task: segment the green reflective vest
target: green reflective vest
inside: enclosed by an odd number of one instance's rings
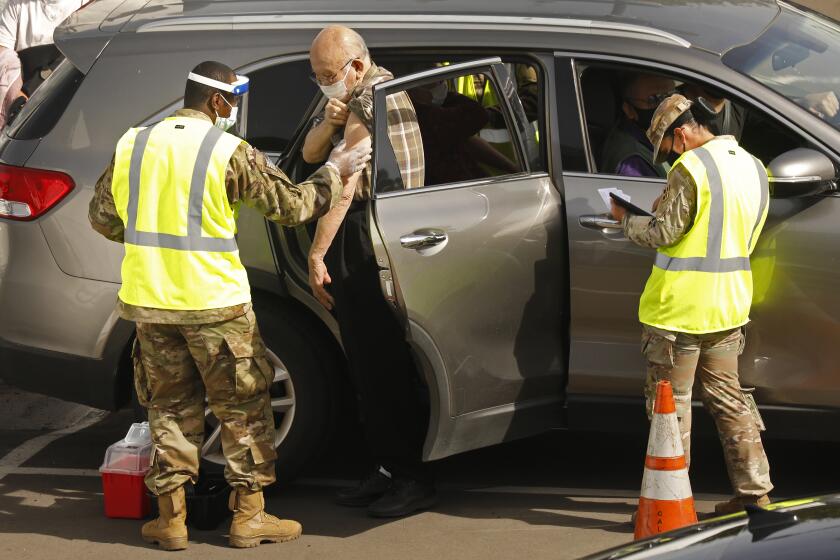
[[[225,187],[226,170],[231,157],[242,140],[199,119],[172,116],[149,128],[134,128],[125,133],[117,145],[112,183],[112,192],[118,213],[125,225],[124,241],[125,255],[122,264],[122,284],[118,297],[125,303],[137,306],[176,310],[196,310],[220,308],[250,302],[250,290],[246,272],[240,261],[236,238],[236,209],[230,206]]]
[[[697,187],[697,210],[692,228],[676,244],[658,249],[654,266],[640,301],[639,318],[642,323],[671,331],[699,334],[723,331],[747,324],[753,293],[753,284],[749,257],[755,247],[767,215],[769,197],[767,173],[762,163],[741,148],[732,137],[717,137],[701,147],[683,154],[673,166],[682,165],[692,175]]]

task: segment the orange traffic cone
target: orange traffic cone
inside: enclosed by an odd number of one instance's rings
[[[657,385],[654,412],[651,424],[640,498],[636,517],[634,538],[639,539],[695,523],[697,519],[678,423],[672,389],[670,381],[659,381]]]

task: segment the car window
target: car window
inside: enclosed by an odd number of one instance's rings
[[[10,137],[20,140],[27,140],[45,137],[49,133],[64,113],[82,82],[85,76],[66,58],[38,88],[13,121],[9,125],[6,131]]]
[[[750,43],[732,49],[723,56],[722,62],[790,99],[840,130],[840,84],[837,79],[840,55],[840,25],[826,18],[787,7],[784,7],[777,18],[760,36]]]
[[[585,172],[589,170],[584,140],[580,124],[579,102],[575,86],[574,66],[568,57],[557,57],[555,63],[555,89],[557,100],[558,119],[561,124],[558,131],[563,172]]]
[[[421,188],[501,177],[520,173],[526,170],[518,144],[519,139],[512,125],[513,121],[492,75],[481,72],[470,73],[423,81],[386,96],[389,145],[395,157],[404,188]],[[418,179],[416,171],[410,167],[416,164],[417,154],[412,154],[411,138],[407,138],[415,126],[422,143],[421,162],[423,167],[422,178]],[[539,122],[535,117],[533,124],[529,124],[527,133],[538,139]],[[407,159],[415,160],[415,164],[407,163]]]
[[[247,141],[262,151],[282,153],[287,147],[318,90],[317,86],[309,79],[310,66],[308,60],[304,59],[277,64],[249,73],[250,83],[248,106]]]
[[[650,118],[660,100],[673,93],[680,93],[692,99],[703,97],[719,112],[711,127],[714,134],[735,136],[743,148],[767,164],[778,155],[798,147],[812,147],[804,138],[763,111],[740,99],[727,99],[726,94],[711,85],[675,74],[656,71],[640,66],[621,65],[604,63],[578,63],[578,71],[590,153],[597,173],[629,176],[666,177],[669,163],[658,166],[652,161],[652,147],[645,134]]]

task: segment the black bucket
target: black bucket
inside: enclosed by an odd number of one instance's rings
[[[185,486],[185,491],[187,510],[187,517],[186,522],[189,527],[199,530],[214,530],[231,515],[228,505],[228,501],[231,488],[224,479],[200,478],[197,484],[193,485],[188,482]],[[157,500],[152,496],[151,518],[158,517]]]

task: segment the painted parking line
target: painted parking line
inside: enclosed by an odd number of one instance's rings
[[[41,435],[26,441],[12,450],[0,459],[0,481],[50,444],[68,435],[78,432],[99,422],[109,413],[105,411],[92,410],[73,425]]]
[[[61,476],[84,477],[99,477],[101,473],[96,469],[68,468],[51,468],[29,467],[0,467],[0,480],[6,475],[46,476]]]
[[[614,489],[578,488],[543,486],[503,486],[477,487],[467,484],[449,484],[443,483],[436,486],[441,490],[474,493],[526,495],[551,495],[573,497],[612,498],[627,499],[638,499],[640,493],[639,489]],[[303,486],[333,487],[337,488],[354,486],[358,484],[358,480],[331,479],[325,478],[306,478],[297,480],[295,484]],[[695,499],[701,501],[722,501],[730,499],[730,495],[701,493],[694,495]]]
[[[639,490],[556,487],[548,486],[508,486],[476,487],[465,484],[444,484],[437,485],[440,490],[484,494],[541,495],[594,498],[637,499],[639,495]],[[54,476],[99,477],[100,473],[95,469],[65,468],[11,467],[0,467],[0,478],[9,474],[31,476]],[[347,479],[315,478],[305,478],[294,481],[294,485],[328,488],[353,487],[358,481]],[[728,500],[731,496],[720,494],[709,494],[701,493],[694,495],[695,500],[715,502]]]

